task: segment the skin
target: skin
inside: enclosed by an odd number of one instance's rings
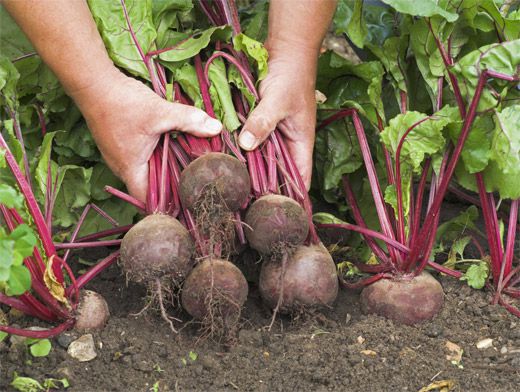
[[[142,83],[119,72],[110,59],[85,1],[81,0],[0,0],[31,41],[41,57],[52,70],[79,107],[108,166],[125,182],[130,194],[145,202],[148,179],[147,163],[162,133],[173,130],[187,132],[200,137],[208,137],[220,133],[222,124],[200,110],[189,106],[167,102]],[[310,184],[316,108],[314,92],[317,59],[321,42],[335,10],[336,0],[303,1],[272,0],[270,6],[268,39],[266,43],[270,56],[269,73],[260,86],[261,102],[249,118],[240,137],[241,147],[249,151],[258,146],[280,122],[287,138],[289,150],[302,174],[308,188]]]
[[[248,150],[255,149],[280,123],[280,129],[285,135],[289,149],[308,189],[310,185],[312,170],[312,155],[315,137],[316,108],[315,89],[317,62],[321,45],[336,8],[336,0],[270,0],[268,36],[265,45],[269,53],[269,73],[260,85],[259,91],[261,100],[244,125],[239,141],[242,148]]]

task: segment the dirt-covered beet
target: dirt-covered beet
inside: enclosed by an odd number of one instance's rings
[[[364,289],[361,294],[361,307],[363,312],[376,314],[393,320],[403,324],[411,325],[432,319],[440,312],[444,302],[444,293],[441,284],[427,272],[424,272],[412,279],[400,279],[398,280],[382,279],[372,284]]]
[[[245,220],[246,225],[244,230],[248,241],[252,248],[264,254],[270,254],[278,249],[278,245],[292,247],[302,244],[305,240],[309,231],[309,223],[305,210],[294,200],[288,197],[280,195],[266,195],[255,201],[249,208],[246,215]]]
[[[177,219],[167,215],[154,214],[146,217],[131,228],[122,240],[120,263],[122,268],[128,279],[135,282],[150,282],[165,276],[173,276],[177,281],[186,276],[192,268],[192,256],[194,252],[194,245],[189,232]]]
[[[222,153],[211,152],[199,157],[188,165],[181,174],[179,185],[179,195],[184,208],[193,209],[198,201],[205,197],[205,193],[214,189],[230,211],[236,211],[246,202],[250,192],[250,178],[246,165],[239,161],[238,159],[226,154]]]
[[[110,316],[108,305],[104,298],[99,294],[90,290],[82,290],[80,293],[80,301],[76,313],[76,321],[73,329],[80,331],[80,332],[95,331],[103,329]]]
[[[299,246],[293,254],[283,261],[270,260],[263,263],[259,280],[260,294],[268,306],[281,312],[290,312],[303,307],[328,306],[332,304],[338,295],[338,281],[335,263],[323,244],[313,246]]]
[[[187,312],[193,317],[198,320],[203,320],[207,318],[212,311],[220,317],[226,317],[233,314],[239,314],[242,306],[245,302],[248,294],[248,285],[246,280],[242,273],[235,265],[228,261],[214,258],[205,260],[194,268],[186,280],[183,286],[181,299],[182,305]]]

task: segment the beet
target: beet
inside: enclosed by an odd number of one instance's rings
[[[196,319],[201,320],[205,319],[208,315],[210,308],[215,313],[222,317],[226,317],[230,315],[240,313],[241,307],[245,303],[248,293],[248,285],[246,280],[241,272],[235,265],[228,261],[214,258],[205,260],[195,267],[186,280],[182,290],[182,305],[187,312]]]
[[[260,293],[265,302],[273,309],[277,308],[282,312],[290,312],[300,307],[325,306],[331,305],[337,297],[338,289],[338,282],[335,264],[327,250],[323,245],[315,245],[311,246],[299,246],[294,253],[281,263],[275,260],[266,261],[262,266],[259,282]],[[282,291],[283,292],[279,308],[278,304]]]
[[[150,282],[165,276],[174,276],[178,281],[186,276],[192,268],[192,255],[194,251],[194,245],[189,232],[177,219],[167,215],[154,214],[146,217],[132,227],[124,237],[121,244],[121,254],[120,261],[122,268],[128,279],[135,282]]]
[[[302,244],[305,240],[309,231],[309,224],[306,212],[295,200],[285,196],[272,194],[264,196],[255,201],[248,209],[245,219],[245,233],[250,246],[261,253],[266,254],[270,254],[277,250],[278,245],[282,247],[286,246],[293,247]]]
[[[402,279],[396,280],[382,279],[363,289],[360,299],[362,311],[369,314],[376,314],[393,320],[399,323],[410,325],[416,324],[431,319],[441,310],[444,300],[444,295],[442,287],[439,282],[428,273],[424,272],[412,279]]]
[[[76,321],[74,327],[77,331],[84,332],[102,330],[104,327],[110,316],[108,305],[103,297],[99,294],[90,290],[81,290],[80,295],[80,300],[76,314]]]
[[[181,174],[179,184],[179,195],[184,208],[193,209],[198,202],[205,197],[205,193],[211,188],[215,189],[219,196],[230,211],[236,211],[246,203],[250,193],[250,178],[246,165],[241,162],[237,159],[229,155],[222,153],[210,152],[196,159],[187,166]]]

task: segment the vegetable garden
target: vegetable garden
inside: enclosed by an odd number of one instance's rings
[[[312,186],[308,193],[288,148],[283,123],[254,151],[242,151],[237,143],[242,124],[260,100],[259,85],[268,72],[268,53],[262,44],[267,34],[268,2],[223,0],[87,1],[112,61],[124,72],[144,82],[163,99],[199,107],[224,124],[222,134],[207,139],[175,132],[163,134],[149,161],[149,183],[145,202],[134,199],[104,163],[81,114],[4,9],[0,8],[0,368],[0,389],[30,391],[57,389],[86,390],[304,390],[514,391],[520,383],[520,4],[514,1],[490,0],[340,1],[319,58],[317,84],[318,113]],[[71,351],[85,340],[90,356],[79,359]]]

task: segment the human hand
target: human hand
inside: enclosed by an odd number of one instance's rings
[[[180,131],[189,133],[199,137],[211,137],[221,132],[222,124],[209,116],[203,111],[191,106],[168,102],[160,97],[142,83],[121,73],[115,69],[99,79],[93,85],[75,92],[70,92],[81,111],[106,163],[116,175],[124,181],[130,194],[140,200],[145,202],[148,182],[148,162],[162,134],[169,131]]]
[[[250,115],[243,127],[239,139],[240,146],[247,151],[253,150],[268,137],[271,132],[280,124],[280,130],[284,135],[290,153],[298,169],[307,188],[309,190],[312,173],[312,158],[315,136],[316,108],[315,91],[316,67],[316,54],[308,52],[308,48],[278,45],[270,47],[266,45],[269,51],[268,75],[260,82],[259,92],[261,100],[257,106]]]

